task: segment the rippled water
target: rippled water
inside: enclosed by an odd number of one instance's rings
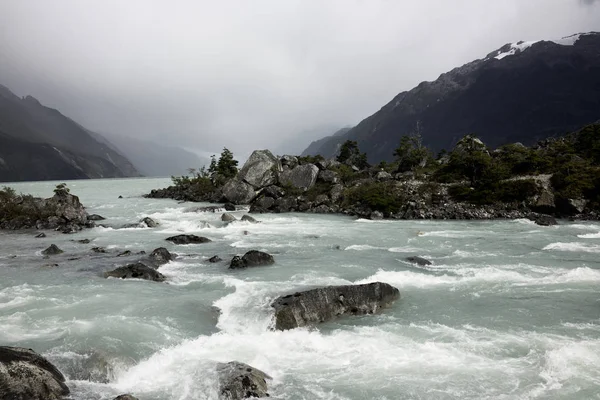
[[[33,239],[34,233],[0,233],[0,344],[30,347],[44,354],[64,372],[75,399],[109,399],[128,391],[143,399],[216,399],[215,362],[238,360],[252,365],[273,376],[269,391],[275,399],[600,399],[600,223],[563,222],[557,227],[539,227],[525,220],[468,222],[422,221],[367,221],[348,217],[299,214],[259,215],[260,224],[236,222],[225,226],[218,213],[189,212],[196,204],[141,198],[142,193],[169,184],[165,178],[68,182],[90,212],[106,216],[106,226],[71,235],[50,232],[47,238]],[[283,332],[271,331],[273,299],[283,294],[316,286],[383,281],[399,287],[403,298],[379,315],[341,318],[318,326]],[[169,283],[101,278],[101,273],[139,257],[116,258],[120,250],[149,251],[163,245],[180,256],[160,269]],[[250,249],[263,250],[275,255],[276,265],[229,272],[225,261]],[[211,238],[213,243],[183,246],[170,245],[164,238],[176,233],[193,233]],[[55,182],[13,184],[19,192],[50,196]],[[134,222],[148,215],[160,223],[160,227],[119,229],[122,224]],[[414,254],[433,260],[432,266],[418,267],[402,260]],[[40,252],[53,242],[66,252],[45,260]],[[89,381],[89,370],[108,370],[109,383]],[[219,254],[225,262],[211,265],[207,258]],[[93,246],[107,247],[107,254],[91,253]],[[88,245],[71,241],[85,238],[93,240]]]

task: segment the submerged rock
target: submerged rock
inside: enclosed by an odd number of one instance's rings
[[[217,372],[219,384],[219,395],[221,399],[234,400],[252,398],[269,397],[267,383],[267,379],[272,379],[269,375],[244,363],[234,361],[227,363],[217,363]]]
[[[166,238],[165,240],[169,241],[175,244],[198,244],[211,242],[211,240],[207,238],[189,234],[182,234]]]
[[[133,253],[129,250],[126,250],[122,252],[117,255],[117,257],[123,257],[131,255]]]
[[[138,263],[128,265],[120,267],[108,272],[105,272],[104,276],[105,278],[112,277],[124,279],[128,279],[132,278],[150,280],[160,282],[164,281],[166,279],[165,276],[160,273],[156,270],[143,264],[138,262]]]
[[[146,217],[141,220],[140,219],[140,224],[144,224],[149,228],[153,228],[158,226],[159,224],[151,218],[150,217]]]
[[[69,394],[69,390],[65,383],[65,378],[59,370],[43,357],[29,349],[17,347],[8,347],[0,346],[0,399],[13,400],[58,400]]]
[[[242,216],[241,220],[244,221],[252,223],[256,223],[260,222],[258,221],[254,218],[246,214]]]
[[[49,247],[42,251],[42,254],[45,255],[55,255],[63,253],[64,251],[59,248],[54,244],[51,244]]]
[[[35,237],[36,238],[45,238],[46,236],[46,234],[42,232],[42,233],[37,234]]]
[[[222,261],[222,259],[217,255],[211,257],[207,260],[211,263],[216,263]]]
[[[102,247],[93,247],[91,250],[96,253],[106,253],[106,249]]]
[[[84,244],[88,244],[90,243],[90,239],[82,239],[80,240],[75,241],[78,243]]]
[[[92,215],[88,215],[87,218],[88,221],[92,221],[105,220],[105,218],[97,214],[90,214]]]
[[[241,257],[235,256],[231,261],[230,265],[230,269],[234,269],[251,267],[258,266],[269,265],[274,264],[275,260],[274,260],[273,256],[267,253],[255,250],[250,250]]]
[[[356,285],[334,286],[319,288],[280,297],[275,300],[272,305],[275,309],[275,329],[280,330],[285,330],[330,320],[337,316],[345,314],[357,315],[372,314],[387,306],[400,297],[398,289],[386,283],[377,282],[368,284]]]
[[[229,213],[223,213],[221,216],[221,220],[224,222],[232,222],[237,220],[237,218],[231,214]]]
[[[532,220],[538,225],[543,226],[550,226],[557,225],[557,222],[555,218],[551,216],[547,215],[540,215],[536,217]]]
[[[174,259],[174,257],[166,248],[162,247],[161,247],[152,251],[152,252],[149,256],[150,261],[155,264],[160,265],[167,263],[172,260]]]
[[[128,394],[122,394],[124,395],[120,395],[113,399],[116,400],[139,400],[138,398],[133,396],[134,395]]]
[[[235,211],[236,209],[235,205],[231,203],[225,203],[223,207],[226,211]]]
[[[413,263],[422,266],[431,265],[432,263],[428,260],[421,257],[415,256],[409,256],[411,257],[406,257],[405,260],[411,263]]]

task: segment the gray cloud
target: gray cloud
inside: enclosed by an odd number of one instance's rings
[[[185,0],[173,1],[118,0],[100,1],[56,0],[0,1],[0,81],[20,95],[31,94],[94,130],[167,141],[200,150],[217,151],[224,146],[243,153],[255,148],[274,147],[294,135],[303,134],[307,143],[320,133],[315,127],[352,125],[377,110],[399,92],[409,89],[421,81],[435,79],[440,73],[484,55],[508,42],[559,37],[582,31],[600,30],[600,8],[580,7],[566,0],[509,0],[498,2],[467,0],[452,2],[445,0],[370,1],[350,0],[271,0],[214,2]]]

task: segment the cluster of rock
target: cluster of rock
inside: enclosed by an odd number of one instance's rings
[[[570,209],[557,209],[548,176],[530,177],[536,181],[538,191],[526,201],[485,205],[476,205],[454,200],[449,193],[449,185],[416,180],[411,172],[391,174],[377,167],[371,167],[361,170],[353,165],[345,165],[341,170],[340,163],[332,159],[311,163],[290,155],[277,158],[269,150],[258,150],[253,152],[235,178],[229,180],[224,186],[209,193],[200,193],[192,188],[174,186],[164,189],[153,190],[147,197],[172,198],[182,200],[224,202],[240,205],[249,205],[251,213],[281,212],[339,213],[373,219],[389,218],[394,219],[450,219],[455,220],[528,218],[535,220],[546,213],[564,216],[565,211],[573,218],[598,219],[600,215],[586,209],[586,204],[576,200],[570,201]],[[385,183],[387,190],[397,195],[400,204],[397,210],[385,213],[350,199],[347,191],[376,183]],[[351,171],[356,176],[345,183],[340,175],[341,171]]]
[[[76,232],[81,230],[86,227],[90,227],[94,226],[93,218],[90,219],[84,207],[81,203],[78,197],[69,193],[65,190],[56,190],[54,196],[46,199],[29,196],[17,196],[12,207],[13,212],[4,214],[0,220],[0,229],[14,230],[23,229],[54,230],[60,231],[66,233]]]
[[[70,390],[66,384],[65,376],[52,364],[48,360],[32,350],[24,348],[0,346],[0,399],[7,400],[63,400],[68,398]],[[267,382],[271,377],[261,371],[243,363],[233,361],[228,363],[217,363],[216,368],[219,385],[219,397],[224,400],[233,400],[262,397],[268,397]],[[122,394],[112,400],[139,400],[130,394]]]

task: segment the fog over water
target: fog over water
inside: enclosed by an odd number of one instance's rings
[[[380,108],[396,94],[463,63],[482,57],[508,42],[561,37],[580,31],[600,30],[600,4],[589,0],[530,0],[482,1],[410,0],[406,1],[312,0],[279,1],[275,0],[213,2],[184,0],[164,2],[135,0],[129,1],[24,0],[0,2],[0,82],[21,95],[30,94],[95,131],[163,141],[200,151],[217,152],[225,145],[244,155],[257,148],[274,148],[296,135],[304,136],[306,144],[339,127],[355,124]]]

